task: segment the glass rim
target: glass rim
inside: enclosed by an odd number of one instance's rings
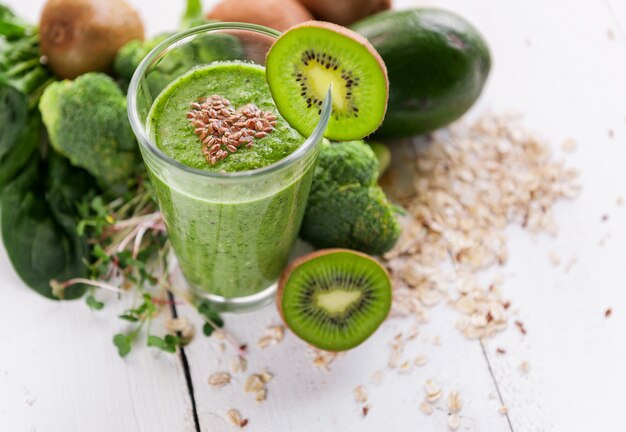
[[[273,29],[255,24],[232,22],[220,22],[202,25],[172,35],[152,49],[141,62],[135,71],[129,85],[127,96],[127,114],[134,133],[140,145],[166,164],[191,174],[215,179],[238,178],[247,178],[272,173],[301,159],[308,153],[323,136],[330,118],[332,110],[331,91],[329,90],[323,104],[320,118],[314,130],[297,149],[285,157],[269,165],[251,170],[230,172],[208,171],[191,167],[180,162],[164,153],[153,141],[148,135],[145,124],[140,121],[139,116],[137,98],[141,80],[145,71],[157,57],[164,53],[168,48],[174,46],[179,42],[191,36],[216,30],[244,30],[264,34],[276,39],[281,33]]]

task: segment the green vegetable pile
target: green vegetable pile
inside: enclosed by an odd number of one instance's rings
[[[150,333],[151,322],[160,308],[173,305],[175,289],[168,274],[170,247],[165,228],[126,113],[126,92],[135,70],[150,51],[173,33],[165,33],[149,40],[128,40],[144,32],[139,18],[127,29],[123,16],[133,10],[124,2],[84,2],[89,10],[80,20],[90,20],[99,11],[111,18],[108,26],[85,21],[114,42],[114,49],[100,42],[99,51],[91,51],[90,36],[82,34],[68,51],[58,45],[42,21],[41,30],[15,16],[10,9],[0,4],[0,197],[0,224],[3,242],[15,271],[32,290],[53,300],[85,298],[87,306],[96,311],[105,307],[100,289],[133,297],[133,306],[119,317],[132,327],[112,338],[121,357],[128,354],[139,335],[146,334],[146,344],[170,353],[189,341],[179,332],[161,337]],[[390,83],[387,115],[378,136],[401,137],[430,131],[456,120],[477,100],[488,76],[491,62],[488,48],[478,32],[462,18],[442,10],[416,9],[407,11],[379,13],[353,24],[352,28],[370,40],[387,65]],[[337,247],[354,249],[379,256],[393,247],[401,233],[397,217],[400,210],[389,201],[376,181],[391,162],[389,148],[382,143],[323,143],[300,235],[318,248]],[[147,79],[147,85],[159,89],[192,66],[196,60],[241,59],[244,53],[238,39],[227,33],[198,38],[174,55],[163,57]],[[194,305],[205,322],[203,332],[207,336],[225,323],[207,302]],[[188,0],[181,30],[210,22],[202,16],[201,0]],[[361,1],[348,1],[357,13],[349,17],[314,11],[346,25],[365,15]],[[50,22],[65,21],[62,5],[47,11]],[[70,81],[60,78],[77,76],[76,70],[88,71]],[[243,9],[236,3],[235,13]]]
[[[15,271],[27,285],[41,295],[54,300],[84,298],[89,308],[100,311],[105,305],[99,298],[98,289],[134,296],[134,305],[119,317],[129,323],[131,329],[114,336],[113,341],[121,356],[128,355],[135,339],[147,329],[147,345],[169,352],[188,342],[180,333],[158,336],[150,333],[150,323],[160,308],[171,306],[173,299],[168,270],[169,242],[127,116],[125,88],[136,67],[149,50],[165,38],[159,37],[149,41],[131,41],[121,50],[117,64],[126,66],[126,73],[112,76],[99,72],[89,72],[72,80],[59,80],[48,68],[39,48],[40,40],[37,27],[20,20],[7,7],[0,5],[0,124],[0,222],[3,242]],[[195,305],[206,322],[204,333],[208,335],[216,328],[223,326],[223,320],[207,303]],[[204,21],[199,16],[199,0],[189,0],[185,23]],[[122,56],[132,51],[132,61],[123,60]],[[138,45],[144,48],[139,52],[134,47]]]

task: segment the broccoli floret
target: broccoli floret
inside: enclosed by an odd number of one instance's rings
[[[316,168],[300,235],[303,239],[320,248],[329,247],[345,247],[376,255],[382,254],[390,249],[398,239],[401,229],[396,217],[397,208],[389,202],[383,191],[376,183],[378,175],[378,161],[372,149],[362,141],[331,144],[323,144]]]
[[[114,60],[114,70],[116,75],[121,81],[123,87],[127,88],[136,69],[147,54],[160,43],[173,34],[165,33],[146,41],[136,40],[130,41],[119,50]]]
[[[238,38],[232,35],[221,33],[203,35],[196,38],[182,47],[167,54],[160,58],[159,64],[148,73],[146,79],[150,92],[154,95],[158,95],[171,81],[190,70],[199,64],[207,64],[217,61],[237,60],[243,58],[243,49]],[[135,71],[145,56],[155,47],[172,34],[162,34],[150,40],[144,41],[134,40],[129,42],[119,50],[114,61],[114,72],[119,79],[123,88],[127,88]]]
[[[73,165],[83,168],[93,175],[103,186],[108,187],[120,184],[135,174],[138,164],[138,147],[127,117],[125,96],[112,79],[102,73],[89,73],[79,77],[73,81],[66,80],[52,84],[46,88],[39,105],[43,121],[47,129],[52,147],[70,160]]]

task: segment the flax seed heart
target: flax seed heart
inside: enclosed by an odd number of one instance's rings
[[[191,103],[191,111],[187,112],[187,117],[194,128],[194,132],[202,143],[202,151],[208,163],[214,165],[218,162],[224,160],[229,154],[234,153],[242,146],[250,149],[254,144],[254,138],[261,139],[271,133],[276,125],[276,117],[271,111],[263,111],[253,104],[246,105],[238,110],[234,108],[229,100],[219,95],[213,95],[204,99]]]

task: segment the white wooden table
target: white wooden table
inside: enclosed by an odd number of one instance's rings
[[[309,351],[290,333],[281,344],[260,351],[255,345],[268,324],[280,322],[273,306],[248,315],[226,316],[228,329],[251,349],[249,372],[267,367],[275,373],[266,402],[256,406],[253,395],[241,392],[244,375],[237,375],[235,384],[215,390],[206,385],[209,373],[226,369],[233,350],[221,354],[218,341],[200,336],[185,350],[188,366],[180,355],[161,354],[139,346],[125,359],[118,358],[111,336],[125,328],[116,317],[125,304],[111,297],[103,312],[90,312],[83,302],[53,302],[40,297],[26,288],[14,273],[4,251],[0,248],[1,299],[0,304],[0,430],[9,432],[36,431],[147,431],[225,431],[233,429],[224,419],[227,409],[236,408],[250,420],[246,431],[446,431],[447,410],[439,409],[428,417],[419,410],[424,380],[436,377],[446,392],[457,388],[464,402],[461,431],[625,431],[623,415],[626,381],[626,207],[615,206],[618,195],[626,196],[626,2],[622,0],[467,0],[407,1],[396,1],[398,9],[417,4],[442,6],[459,12],[477,25],[490,43],[495,63],[485,94],[472,112],[509,110],[524,114],[524,124],[557,146],[570,136],[579,142],[579,150],[568,158],[568,163],[580,169],[583,192],[577,201],[556,205],[560,233],[557,238],[533,237],[516,229],[509,229],[510,259],[505,271],[512,275],[503,287],[529,331],[525,337],[513,328],[482,344],[464,339],[453,327],[447,307],[435,307],[420,334],[441,337],[441,346],[418,340],[407,354],[426,353],[430,363],[408,375],[386,372],[379,387],[370,383],[369,377],[387,364],[389,339],[411,322],[388,320],[369,342],[351,351],[327,372],[313,368]],[[151,34],[176,27],[183,1],[134,0]],[[11,0],[6,3],[28,19],[37,20],[43,0]],[[367,386],[371,411],[364,418],[351,393],[359,383]],[[575,256],[579,262],[567,273],[549,264],[548,253],[553,249],[565,258]],[[195,319],[197,334],[202,330],[194,312],[182,306],[178,314]],[[517,367],[526,360],[532,368],[526,375]],[[510,408],[507,416],[497,412],[502,402]],[[506,348],[507,355],[496,355],[496,347]],[[610,306],[614,313],[606,319],[603,312]],[[188,370],[193,391],[185,378]]]

